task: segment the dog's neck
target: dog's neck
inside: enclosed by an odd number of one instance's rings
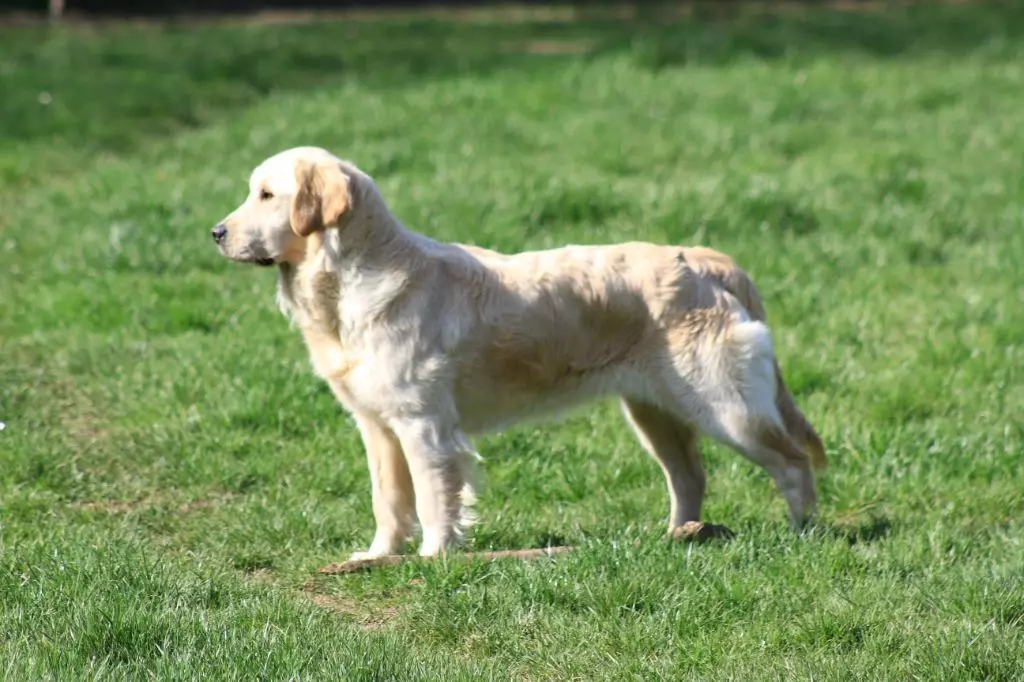
[[[353,202],[353,208],[342,225],[310,236],[307,240],[305,258],[297,265],[282,263],[279,267],[278,302],[284,314],[300,327],[334,335],[342,331],[346,324],[341,308],[347,292],[360,288],[360,296],[348,296],[348,300],[360,302],[360,311],[353,317],[366,323],[399,295],[416,270],[425,265],[427,252],[437,245],[427,238],[407,230],[393,215],[372,183],[367,183]]]
[[[302,329],[313,328],[329,331],[337,329],[337,303],[339,290],[337,277],[323,269],[310,267],[308,259],[297,265],[285,262],[279,264],[279,272],[277,294],[278,306],[287,318]],[[324,294],[328,294],[325,301]]]
[[[369,272],[392,272],[416,267],[421,262],[422,246],[431,240],[408,231],[394,216],[374,184],[366,178],[355,185],[351,211],[345,216],[343,224],[336,229],[328,229],[323,234],[323,242],[318,246],[314,241],[308,245],[312,251],[325,250],[327,255],[326,264],[345,281],[354,276],[362,277]]]

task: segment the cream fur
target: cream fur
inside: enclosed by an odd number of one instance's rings
[[[356,420],[367,451],[377,531],[362,559],[400,552],[418,521],[422,529],[420,555],[437,555],[456,543],[470,516],[476,455],[468,436],[502,428],[528,418],[543,417],[602,395],[616,395],[643,445],[662,466],[671,495],[670,531],[699,518],[705,483],[697,439],[703,433],[729,445],[766,468],[788,501],[792,523],[801,525],[813,511],[816,493],[809,460],[825,461],[820,443],[782,384],[760,301],[748,277],[723,255],[713,251],[639,243],[576,247],[507,255],[472,246],[439,243],[405,229],[391,213],[371,178],[353,165],[319,148],[290,149],[268,159],[252,172],[248,199],[222,222],[228,233],[218,247],[228,259],[279,266],[278,303],[304,335],[314,369]]]

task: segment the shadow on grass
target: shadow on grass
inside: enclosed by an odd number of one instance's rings
[[[867,520],[860,522],[841,523],[825,525],[821,528],[827,536],[844,540],[851,545],[865,543],[871,543],[886,538],[891,533],[893,524],[887,517],[873,517]]]
[[[739,10],[727,3],[670,8],[641,5],[523,12],[502,20],[502,13],[381,13],[373,19],[341,20],[329,15],[294,24],[238,20],[216,23],[81,23],[60,27],[7,27],[0,32],[0,155],[10,144],[42,139],[92,151],[126,151],[148,137],[200,126],[250,105],[274,91],[309,89],[354,78],[383,89],[429,79],[487,74],[502,69],[545,69],[560,61],[626,53],[639,67],[655,70],[692,65],[719,65],[742,59],[812,59],[824,53],[851,52],[884,57],[931,51],[963,53],[986,44],[1008,46],[1024,38],[1024,9],[1016,3],[985,3],[851,11],[805,7],[785,10]]]

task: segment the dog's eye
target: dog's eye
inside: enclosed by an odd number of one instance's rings
[[[260,200],[266,201],[273,198],[273,194],[269,191],[265,189],[261,189],[260,194]]]

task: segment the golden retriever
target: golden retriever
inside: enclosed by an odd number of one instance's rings
[[[279,306],[302,332],[314,369],[358,423],[368,457],[376,531],[368,550],[352,558],[373,558],[401,552],[418,520],[421,530],[420,556],[434,556],[454,546],[470,522],[476,454],[468,436],[509,426],[526,418],[544,416],[600,396],[617,396],[642,445],[661,464],[670,493],[669,531],[699,519],[706,481],[697,440],[702,433],[730,446],[766,469],[787,501],[791,523],[800,528],[810,516],[817,501],[812,467],[826,464],[821,441],[796,406],[781,379],[762,305],[751,281],[729,258],[715,251],[638,243],[603,246],[577,246],[507,255],[472,246],[439,243],[405,228],[392,214],[371,178],[352,164],[316,147],[289,149],[266,160],[251,173],[248,198],[211,231],[218,248],[229,260],[279,267]]]

